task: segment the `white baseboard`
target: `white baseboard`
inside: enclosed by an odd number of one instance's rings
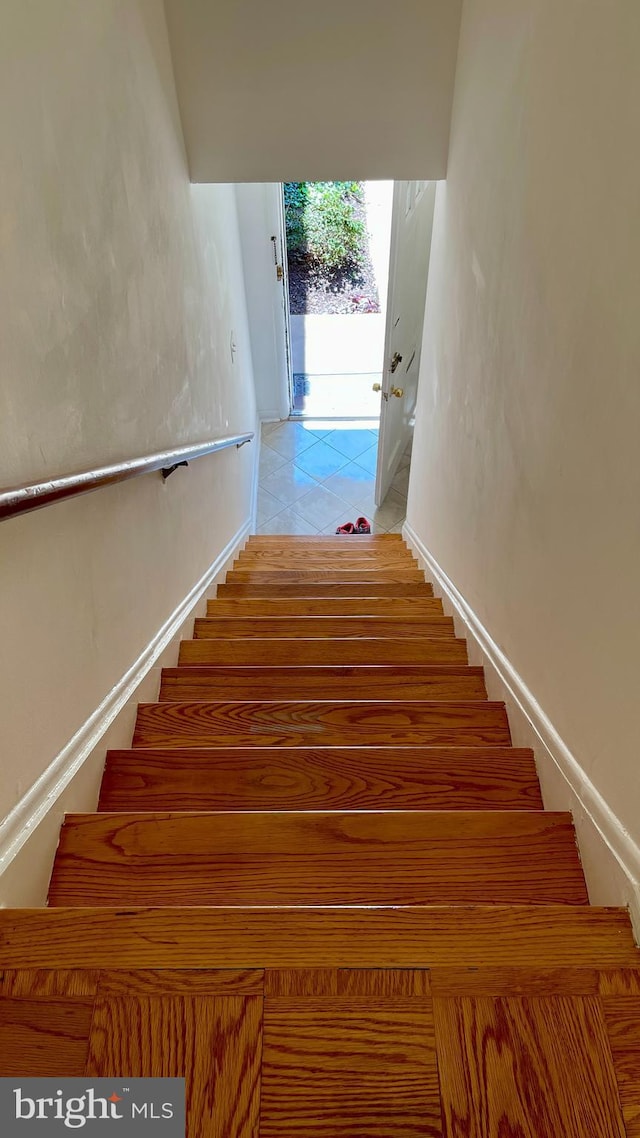
[[[493,639],[476,614],[410,525],[405,523],[402,534],[434,584],[434,590],[448,605],[453,616],[457,634],[467,638],[470,662],[484,665],[489,697],[504,700],[507,707],[514,745],[534,749],[545,805],[548,809],[569,810],[573,813],[580,850],[591,902],[600,905],[629,906],[636,936],[640,942],[640,848],[593,784],[551,722],[520,675]]]
[[[118,681],[101,703],[2,822],[0,826],[0,907],[38,907],[45,903],[52,862],[64,813],[95,810],[106,750],[130,746],[138,702],[155,702],[158,694],[161,668],[176,664],[179,640],[191,632],[187,628],[201,605],[204,616],[207,590],[222,578],[252,529],[253,516],[241,527],[143,650],[135,662]]]

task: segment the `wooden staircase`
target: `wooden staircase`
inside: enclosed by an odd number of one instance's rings
[[[504,704],[488,700],[482,669],[468,665],[465,645],[399,535],[365,537],[251,538],[172,668],[164,669],[159,702],[140,706],[131,749],[108,753],[96,814],[66,816],[55,860],[47,909],[0,911],[0,1074],[186,1075],[190,1137],[243,1138],[413,1138],[640,1138],[640,959],[625,910],[590,907],[570,814],[544,810],[532,752],[512,746]]]

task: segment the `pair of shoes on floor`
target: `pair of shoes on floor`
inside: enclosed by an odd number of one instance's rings
[[[349,522],[337,528],[336,534],[371,534],[371,525],[365,517],[359,517],[356,521],[356,523]]]

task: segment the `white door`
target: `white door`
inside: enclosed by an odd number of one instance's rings
[[[412,436],[420,360],[436,186],[436,182],[396,181],[394,185],[385,344],[381,389],[381,411],[375,494],[376,505],[383,503],[403,453]]]

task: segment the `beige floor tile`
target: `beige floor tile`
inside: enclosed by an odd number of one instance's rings
[[[267,477],[261,480],[261,486],[270,493],[274,495],[286,505],[292,504],[311,490],[319,485],[318,481],[294,463],[288,462]]]

